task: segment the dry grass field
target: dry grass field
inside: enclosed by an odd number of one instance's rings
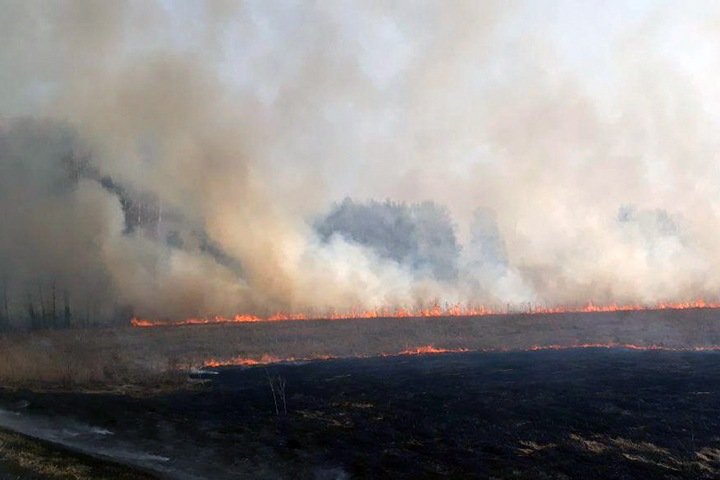
[[[363,357],[397,353],[427,345],[447,349],[488,350],[519,350],[553,345],[566,346],[589,344],[632,345],[678,349],[706,348],[720,345],[720,311],[707,309],[636,312],[528,315],[504,315],[481,317],[325,320],[148,328],[129,327],[19,332],[0,337],[0,383],[7,387],[18,387],[99,390],[116,389],[166,389],[184,383],[190,370],[213,362],[230,363],[239,359],[302,359],[336,357]]]

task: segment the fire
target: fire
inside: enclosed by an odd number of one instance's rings
[[[267,354],[263,354],[261,357],[257,358],[244,357],[238,356],[225,359],[208,359],[203,362],[203,368],[210,368],[226,366],[242,366],[246,367],[263,365],[267,365],[279,363],[288,363],[319,360],[330,360],[336,358],[336,357],[329,355],[320,355],[306,358],[290,357],[282,358]]]
[[[437,348],[431,345],[426,345],[404,350],[398,354],[388,356],[403,355],[426,355],[430,354],[453,353],[457,353],[468,352],[469,350],[464,348],[450,349],[441,348]]]
[[[232,317],[226,317],[218,316],[199,318],[191,318],[180,320],[150,320],[135,318],[131,319],[131,325],[135,327],[139,327],[143,328],[165,326],[177,326],[226,323],[247,323],[267,321],[269,319],[264,319],[253,315],[243,314],[239,314]]]
[[[498,308],[483,306],[440,305],[436,304],[428,308],[381,308],[373,310],[352,309],[344,312],[329,311],[323,314],[293,313],[280,312],[264,317],[248,314],[238,314],[232,317],[218,316],[191,318],[179,320],[154,320],[135,318],[131,319],[131,326],[140,328],[213,324],[268,322],[286,321],[319,320],[369,319],[378,318],[426,318],[449,317],[476,317],[511,314],[532,315],[574,313],[588,313],[698,309],[720,309],[720,304],[699,299],[694,301],[673,303],[669,302],[661,302],[654,305],[624,304],[597,305],[591,302],[583,306],[552,307],[529,305],[522,309]]]
[[[607,343],[594,343],[533,345],[525,348],[511,349],[500,348],[479,350],[472,350],[465,348],[445,348],[426,345],[410,348],[394,353],[382,353],[376,356],[383,357],[415,356],[457,353],[480,352],[484,353],[501,352],[532,352],[552,350],[591,349],[611,349],[641,351],[696,352],[720,352],[720,346],[716,345],[696,346],[685,347],[681,346],[669,346],[653,344],[647,345],[609,342]],[[283,358],[264,354],[258,358],[244,357],[238,356],[225,359],[209,359],[203,362],[203,368],[209,368],[231,366],[239,366],[248,367],[284,363],[302,362],[337,359],[341,357],[325,354],[302,358],[292,357]],[[373,355],[357,355],[349,358],[369,358]]]
[[[242,357],[238,356],[223,360],[217,359],[209,359],[204,362],[204,367],[236,366],[248,366],[265,365],[274,363],[295,361],[294,358],[281,359],[277,357],[266,354],[257,359]]]
[[[683,347],[679,347],[652,344],[647,345],[608,342],[610,343],[589,343],[565,345],[554,344],[548,345],[534,345],[524,350],[531,351],[556,350],[577,349],[615,349],[641,351],[662,351],[685,352],[701,352],[720,351],[720,346],[714,345]]]
[[[309,318],[305,314],[299,313],[292,314],[282,313],[277,313],[270,316],[265,319],[265,321],[281,321],[302,320],[306,320]]]
[[[203,362],[203,368],[209,368],[227,366],[242,366],[247,367],[280,363],[287,363],[337,359],[338,357],[331,355],[323,354],[300,358],[296,357],[286,357],[282,358],[266,354],[264,354],[258,358],[254,358],[238,356],[225,359],[219,359],[211,358]],[[465,348],[439,348],[432,345],[418,346],[420,347],[411,348],[395,353],[383,353],[377,356],[384,357],[409,356],[450,353],[462,353],[471,351]],[[369,358],[371,355],[356,355],[350,358]]]

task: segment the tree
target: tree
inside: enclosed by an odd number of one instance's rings
[[[0,331],[9,329],[10,325],[9,301],[8,288],[6,278],[3,282],[2,297],[2,312],[0,312]]]
[[[35,309],[34,302],[32,296],[28,293],[26,306],[27,310],[28,320],[29,318],[31,328],[36,329],[40,328],[40,319]]]
[[[63,311],[62,328],[69,328],[72,323],[72,314],[70,304],[69,296],[67,290],[64,293],[64,306]]]

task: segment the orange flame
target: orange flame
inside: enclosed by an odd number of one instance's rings
[[[590,343],[563,345],[558,344],[544,345],[534,345],[524,350],[531,351],[556,350],[577,349],[616,349],[642,351],[662,351],[685,352],[701,352],[720,351],[720,346],[716,345],[694,346],[671,346],[651,344],[647,345],[624,343],[618,343],[611,342],[607,343]]]
[[[519,351],[533,352],[551,350],[590,349],[614,349],[640,351],[698,352],[715,352],[720,351],[720,345],[690,346],[671,346],[652,344],[646,345],[610,342],[606,343],[557,344],[535,345],[523,348],[500,348],[477,350],[470,350],[466,348],[439,348],[432,345],[425,345],[406,349],[396,353],[380,353],[378,357],[389,357],[431,355],[450,353],[481,352],[485,353]],[[321,355],[300,358],[294,357],[282,358],[265,354],[257,358],[244,357],[238,356],[225,359],[209,359],[203,362],[203,368],[209,368],[231,366],[240,366],[247,367],[272,364],[328,360],[339,358],[331,355]],[[357,355],[349,358],[368,358],[372,355]]]
[[[467,352],[470,350],[463,348],[449,349],[441,348],[437,348],[431,345],[424,345],[426,346],[421,346],[404,350],[398,354],[388,356],[403,355],[426,355],[430,354],[453,353],[458,353]]]
[[[239,356],[223,359],[210,358],[203,362],[203,368],[209,368],[227,366],[242,366],[246,367],[262,365],[267,365],[279,363],[287,363],[337,359],[338,357],[332,355],[322,354],[309,357],[286,357],[282,358],[266,354],[264,354],[258,358],[245,357]],[[383,353],[379,355],[381,357],[408,356],[448,353],[461,353],[471,351],[465,348],[438,348],[431,345],[426,345],[407,349],[396,353]],[[371,355],[356,355],[350,358],[369,358]]]
[[[257,359],[247,358],[238,356],[223,360],[217,359],[209,359],[203,362],[205,367],[236,366],[250,366],[271,364],[274,363],[294,361],[294,358],[282,359],[266,354]]]
[[[323,314],[289,313],[280,312],[264,317],[248,314],[239,314],[232,317],[217,316],[193,318],[178,320],[154,320],[135,318],[131,319],[131,325],[139,328],[212,324],[296,321],[313,319],[326,320],[389,318],[425,318],[448,317],[476,317],[511,314],[533,315],[575,313],[590,313],[665,310],[708,309],[720,309],[720,304],[699,299],[694,301],[673,303],[669,302],[661,302],[654,305],[625,304],[598,305],[591,303],[578,307],[567,306],[561,307],[533,306],[529,305],[522,309],[503,309],[484,306],[472,306],[448,305],[441,307],[438,303],[428,308],[383,308],[372,310],[353,309],[345,312],[330,312]]]
[[[204,324],[237,323],[249,323],[266,321],[268,320],[253,315],[243,314],[238,314],[233,317],[227,317],[217,316],[201,318],[191,318],[179,320],[151,320],[135,318],[131,318],[131,325],[135,327],[147,328],[148,327],[171,326],[199,325]]]
[[[320,355],[306,358],[290,357],[286,357],[282,358],[270,355],[264,354],[261,357],[257,358],[244,357],[238,356],[225,359],[217,359],[213,358],[203,361],[203,368],[209,368],[227,366],[244,366],[246,367],[262,365],[267,365],[279,363],[287,363],[318,360],[328,360],[336,358],[336,357],[329,355]]]

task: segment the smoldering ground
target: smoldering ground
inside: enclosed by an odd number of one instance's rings
[[[646,303],[716,297],[719,281],[716,145],[718,86],[711,80],[718,69],[716,7],[675,3],[629,7],[617,2],[601,6],[529,2],[396,2],[284,3],[268,2],[3,2],[0,23],[0,215],[0,272],[11,321],[24,322],[29,310],[70,309],[73,322],[83,317],[106,320],[126,316],[171,317],[405,305],[433,302],[577,304],[588,302]]]

